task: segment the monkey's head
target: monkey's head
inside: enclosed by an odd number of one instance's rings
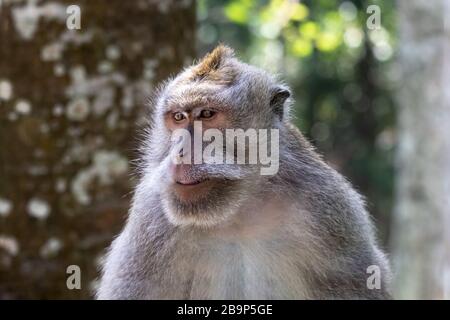
[[[286,100],[290,95],[288,88],[276,81],[274,77],[259,69],[241,62],[235,58],[232,49],[220,45],[196,64],[186,69],[173,79],[166,82],[160,90],[154,103],[156,107],[152,116],[152,127],[149,131],[149,141],[145,150],[149,175],[149,179],[159,179],[158,186],[165,212],[172,223],[180,225],[212,226],[224,222],[236,213],[237,209],[245,199],[251,199],[252,193],[265,177],[260,175],[259,164],[225,160],[236,159],[239,153],[239,138],[230,142],[226,132],[235,129],[243,129],[240,131],[281,128],[287,119]],[[223,134],[223,143],[215,144],[216,148],[213,153],[208,152],[208,144],[219,139],[216,134]],[[215,155],[223,151],[223,161],[208,161],[206,154]],[[244,153],[249,156],[249,148],[257,148],[247,139]],[[211,139],[211,131],[215,137]],[[157,170],[160,175],[154,175]]]

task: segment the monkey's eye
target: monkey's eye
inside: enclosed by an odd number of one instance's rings
[[[203,119],[208,119],[214,116],[215,112],[214,111],[205,109],[201,111],[199,117]]]
[[[173,115],[173,119],[178,122],[179,122],[185,119],[185,115],[181,112],[175,112]]]

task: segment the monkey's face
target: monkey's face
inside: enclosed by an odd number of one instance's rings
[[[234,140],[231,155],[228,146],[225,131],[240,125],[231,119],[229,115],[230,111],[227,107],[214,102],[210,99],[197,99],[191,98],[187,104],[180,103],[168,104],[163,115],[163,120],[165,128],[170,135],[171,146],[167,156],[169,160],[167,168],[167,182],[162,190],[162,200],[169,218],[174,223],[180,225],[192,225],[211,226],[226,220],[231,216],[244,199],[248,198],[248,190],[252,189],[250,185],[256,180],[255,168],[246,164],[237,164],[235,160],[237,148]],[[212,128],[214,134],[218,134],[212,139],[205,139]],[[207,148],[211,148],[211,142],[217,142],[213,152],[209,153]],[[220,135],[224,138],[220,144]],[[219,153],[223,154],[220,160]],[[176,134],[182,132],[181,136]],[[231,159],[230,163],[225,163]]]

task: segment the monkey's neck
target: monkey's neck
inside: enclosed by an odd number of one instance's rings
[[[288,215],[290,214],[290,210],[287,208],[286,203],[279,198],[271,196],[273,197],[265,197],[265,200],[259,199],[252,199],[246,203],[244,203],[230,219],[230,220],[206,231],[216,237],[225,239],[255,239],[261,237],[266,237],[281,228]]]

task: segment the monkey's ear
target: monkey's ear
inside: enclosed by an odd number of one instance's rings
[[[284,116],[284,106],[285,102],[291,95],[290,91],[287,87],[283,86],[277,86],[272,92],[271,100],[270,101],[270,105],[274,113],[282,120]]]

